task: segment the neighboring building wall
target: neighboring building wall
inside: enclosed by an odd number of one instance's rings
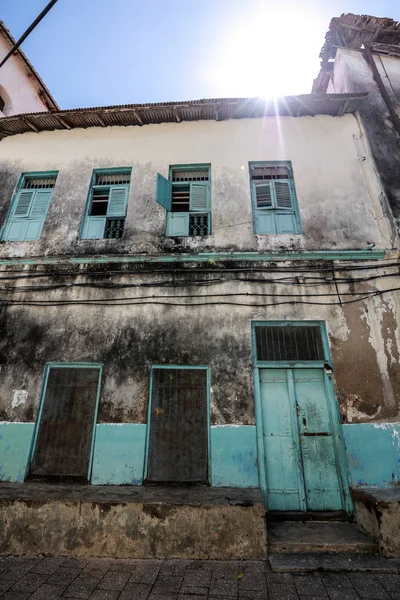
[[[85,255],[104,253],[165,253],[185,250],[202,251],[276,250],[327,249],[364,249],[370,244],[386,248],[390,247],[390,236],[378,200],[378,185],[370,154],[361,155],[356,143],[362,133],[353,115],[341,117],[318,116],[314,117],[250,119],[152,125],[144,127],[123,127],[82,129],[13,136],[3,140],[0,146],[0,224],[4,223],[16,183],[22,171],[59,170],[56,185],[40,241],[31,243],[5,243],[0,248],[0,256]],[[212,235],[202,238],[165,238],[165,212],[155,201],[156,173],[168,176],[169,164],[211,163],[211,195]],[[303,235],[253,235],[248,161],[264,161],[291,160],[303,229]],[[122,240],[80,240],[79,236],[93,168],[133,166],[125,235]]]
[[[5,104],[2,113],[0,111],[0,116],[9,116],[17,114],[48,111],[44,98],[41,94],[41,88],[37,80],[29,71],[22,59],[16,54],[9,59],[2,67],[0,71],[0,97],[4,100]],[[0,30],[0,60],[4,58],[11,48],[9,41],[5,39]]]
[[[399,135],[394,126],[385,102],[374,78],[371,68],[367,63],[361,51],[342,48],[338,48],[336,54],[334,65],[333,74],[327,89],[327,93],[344,93],[369,92],[368,98],[362,103],[359,111],[362,122],[368,137],[374,159],[394,218],[399,229],[400,223],[400,189],[399,174],[400,170]],[[387,92],[400,116],[400,57],[387,56],[375,53],[373,57],[377,68]]]

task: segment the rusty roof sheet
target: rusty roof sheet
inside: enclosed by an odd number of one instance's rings
[[[258,118],[270,116],[290,116],[294,117],[322,115],[339,116],[356,112],[366,93],[356,94],[317,94],[283,97],[274,101],[262,98],[205,99],[188,101],[96,107],[16,115],[0,119],[0,138],[28,132],[34,132],[81,128],[116,126],[142,126],[147,124],[176,123],[184,121],[215,120],[219,121],[229,119]]]
[[[338,47],[343,47],[355,50],[360,50],[367,44],[371,46],[373,52],[387,54],[400,57],[400,23],[390,18],[380,18],[368,15],[357,15],[349,13],[331,19],[328,32],[325,37],[325,41],[320,53],[321,63],[320,71],[313,83],[312,93],[325,93],[328,87],[334,67],[334,59]]]
[[[29,60],[24,53],[20,47],[14,54],[13,56],[19,56],[26,66],[31,74],[36,80],[38,83],[43,96],[46,102],[47,106],[49,110],[59,110],[59,107],[57,103],[47,87]],[[15,40],[8,29],[6,27],[4,23],[0,20],[0,31],[6,39],[10,44],[10,50],[15,43]]]
[[[321,50],[320,57],[323,63],[334,57],[338,46],[359,50],[365,43],[376,43],[385,45],[400,46],[400,23],[390,18],[380,18],[369,15],[359,15],[348,13],[332,19],[325,37],[325,42]]]

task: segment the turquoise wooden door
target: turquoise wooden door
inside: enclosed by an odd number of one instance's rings
[[[263,436],[267,490],[267,505],[269,510],[332,511],[344,509],[341,487],[325,382],[324,368],[308,368],[286,369],[272,368],[260,370],[260,382]]]

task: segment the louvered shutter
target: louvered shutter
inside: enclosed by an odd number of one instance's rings
[[[52,190],[37,190],[35,197],[32,203],[31,211],[29,217],[33,219],[45,219],[50,202],[52,194]]]
[[[172,183],[160,174],[158,172],[157,176],[156,187],[156,202],[160,204],[166,211],[171,211],[172,197]]]
[[[191,182],[190,187],[190,193],[189,210],[195,212],[208,212],[209,208],[209,186],[208,182]]]
[[[275,180],[274,183],[275,195],[276,207],[279,209],[293,209],[292,197],[291,190],[290,181],[286,180]]]
[[[126,214],[126,210],[128,198],[129,186],[112,186],[110,189],[109,201],[108,203],[107,216],[118,217],[124,217]]]
[[[12,213],[12,216],[20,218],[28,216],[30,210],[31,204],[36,192],[35,190],[21,190],[17,193]]]
[[[256,208],[265,208],[267,209],[272,208],[273,203],[272,200],[272,196],[271,183],[254,183],[254,189],[256,204]]]

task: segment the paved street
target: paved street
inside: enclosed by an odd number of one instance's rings
[[[204,600],[208,598],[247,600],[289,600],[308,599],[355,600],[359,599],[400,600],[400,574],[312,573],[297,575],[272,573],[265,562],[251,561],[215,561],[103,559],[74,559],[62,557],[32,558],[24,557],[0,558],[0,600],[55,600],[59,598],[101,600]]]

